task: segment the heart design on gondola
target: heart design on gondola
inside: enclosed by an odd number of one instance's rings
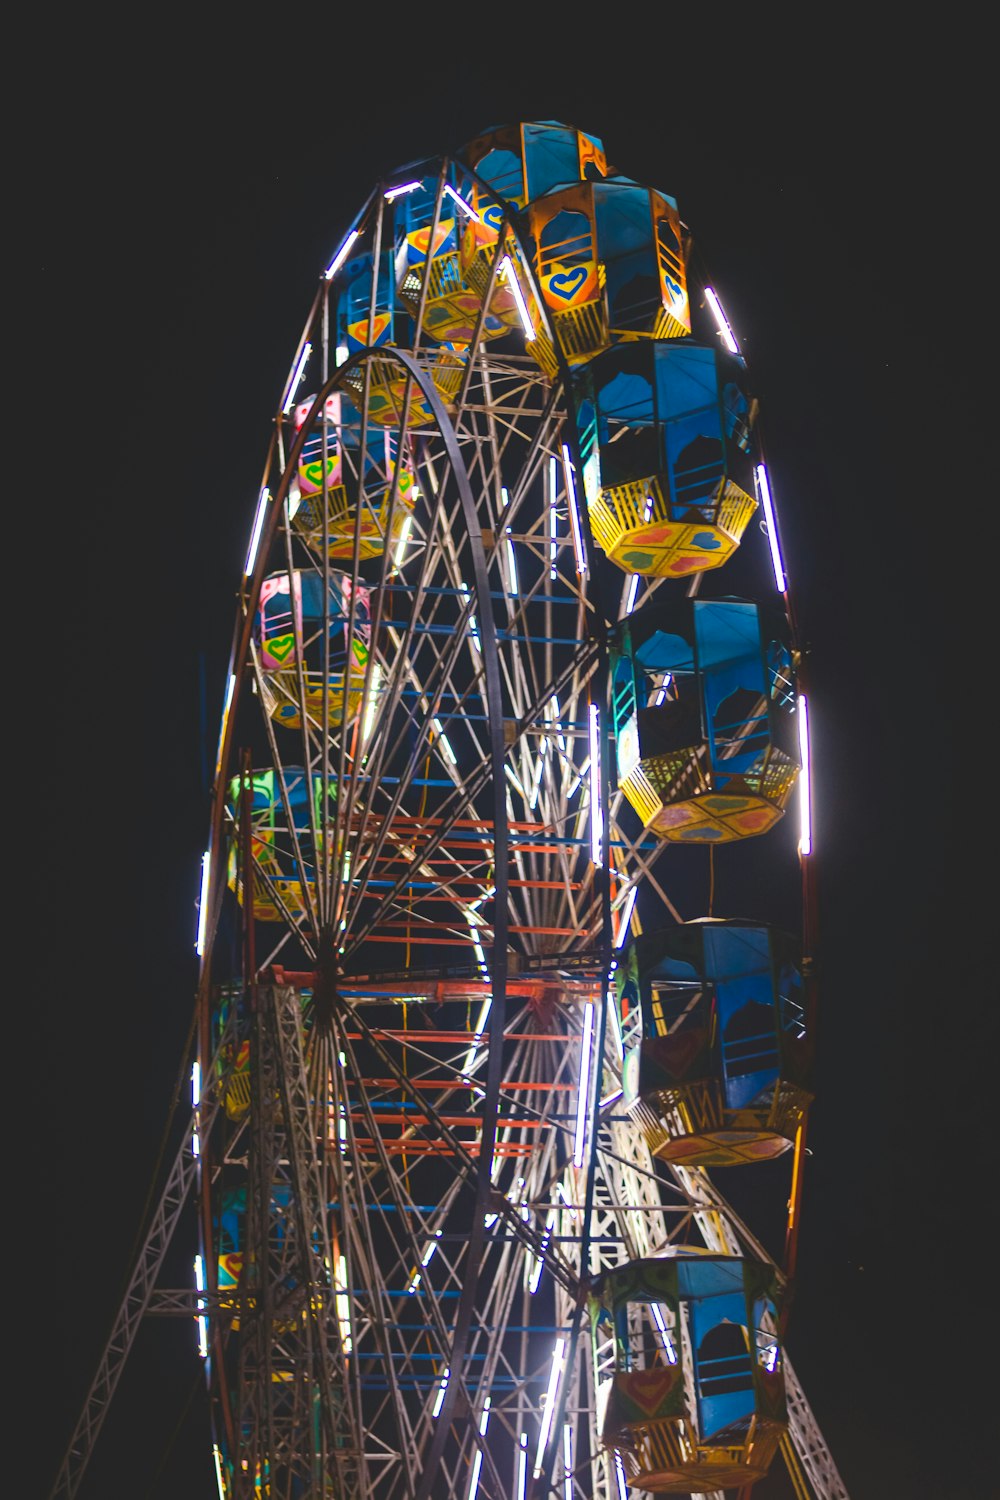
[[[553,273],[548,282],[549,290],[555,295],[569,301],[588,278],[588,269],[583,266],[578,266],[573,271]]]

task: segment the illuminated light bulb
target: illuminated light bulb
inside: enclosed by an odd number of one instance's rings
[[[536,1479],[541,1475],[545,1449],[548,1439],[554,1414],[556,1393],[564,1364],[565,1338],[559,1337],[555,1342],[547,1390],[544,1399],[544,1412],[540,1428],[533,1474]]]
[[[348,346],[342,344],[338,344],[335,349],[335,367],[338,368],[346,362],[349,357],[349,350]]]
[[[444,192],[452,198],[465,214],[478,223],[482,223],[482,219],[476,211],[451,185],[446,183],[444,186]]]
[[[207,851],[202,855],[201,868],[198,921],[195,948],[196,954],[203,957],[207,922],[211,861],[211,854]]]
[[[800,834],[798,851],[801,856],[808,856],[812,851],[811,802],[811,764],[807,701],[805,695],[799,695],[797,702],[798,728],[798,736],[801,762],[800,779]]]
[[[192,1101],[192,1107],[197,1108],[200,1103],[201,1093],[201,1070],[199,1061],[195,1061],[192,1066],[191,1077]]]
[[[348,235],[344,242],[328,266],[324,274],[324,279],[330,281],[347,257],[359,236],[360,230],[353,230]]]
[[[244,576],[249,577],[253,570],[262,529],[268,503],[270,499],[270,490],[264,486],[260,492],[246,560],[244,570]]]
[[[599,713],[597,704],[589,704],[590,715],[589,729],[590,745],[590,783],[591,859],[593,864],[600,866],[602,862],[603,818],[600,796],[600,759],[598,738],[599,732]]]
[[[392,202],[398,197],[408,194],[422,186],[421,181],[412,181],[393,188],[384,193],[385,201]]]
[[[499,270],[500,274],[504,275],[511,289],[527,342],[533,341],[536,335],[531,320],[529,312],[520,283],[513,266],[510,256],[504,256],[500,263]]]
[[[711,309],[724,342],[731,353],[739,354],[739,347],[716,294],[712,288],[705,287],[705,296]]]
[[[582,527],[578,509],[572,463],[568,444],[562,444],[562,457],[572,534],[578,575],[584,578],[588,576],[583,540]]]
[[[584,1026],[581,1047],[581,1069],[577,1105],[573,1163],[579,1169],[583,1164],[589,1096],[590,1072],[593,1026],[593,1003],[588,1001],[585,1008]]]
[[[672,674],[666,673],[653,701],[653,706],[659,706],[665,701],[668,690],[673,679]]]
[[[754,468],[757,485],[765,515],[765,525],[769,546],[773,571],[778,592],[784,594],[787,589],[787,582],[781,553],[776,520],[767,472],[764,464],[759,464]]]
[[[287,415],[293,406],[295,392],[301,380],[312,351],[312,342],[307,342],[302,350],[288,386],[286,399],[283,409],[283,414]]]

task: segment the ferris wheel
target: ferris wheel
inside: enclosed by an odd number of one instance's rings
[[[246,551],[219,737],[199,914],[200,983],[192,1129],[175,1185],[196,1193],[200,1219],[193,1306],[212,1409],[214,1471],[223,1500],[526,1500],[738,1492],[785,1460],[798,1494],[847,1495],[782,1346],[811,1090],[813,999],[807,702],[751,375],[673,198],[609,169],[600,139],[565,124],[542,121],[489,130],[455,154],[409,164],[378,183],[330,254],[281,392]],[[798,933],[715,908],[727,853],[751,849],[758,882],[802,886]],[[716,1172],[781,1181],[789,1217],[779,1254],[722,1194]],[[72,1494],[86,1444],[78,1434],[56,1493]],[[115,1383],[106,1371],[83,1436]]]

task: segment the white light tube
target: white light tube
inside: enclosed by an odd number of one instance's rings
[[[473,645],[476,650],[480,655],[482,650],[481,645],[476,618],[474,613],[470,613],[469,619],[470,629]],[[468,586],[463,582],[460,586],[466,600],[470,600],[470,592]]]
[[[451,185],[446,183],[444,186],[444,192],[450,196],[458,205],[464,213],[478,223],[482,223],[481,217],[472,207]]]
[[[616,949],[620,949],[628,938],[631,921],[637,897],[638,886],[634,884],[629,890],[622,907],[618,931],[614,945]]]
[[[408,514],[403,522],[396,548],[394,559],[394,572],[399,570],[402,565],[403,557],[409,536],[412,522],[412,516]]]
[[[362,731],[362,744],[366,746],[372,731],[377,705],[377,700],[380,689],[380,677],[381,671],[380,664],[375,663],[372,670],[369,699]]]
[[[407,194],[421,187],[422,183],[419,181],[413,181],[396,187],[385,192],[384,197],[386,201],[390,202],[394,201],[397,197]]]
[[[307,342],[302,351],[288,386],[286,399],[283,409],[283,414],[287,415],[293,406],[295,392],[300,382],[312,350],[312,342]]]
[[[351,1352],[352,1342],[350,1331],[350,1308],[347,1287],[346,1258],[342,1254],[338,1256],[334,1280],[336,1296],[335,1300],[343,1353],[347,1354]]]
[[[554,1413],[556,1393],[564,1362],[565,1338],[559,1337],[555,1343],[548,1385],[544,1401],[544,1411],[539,1436],[533,1473],[533,1477],[537,1478],[541,1475],[545,1449],[548,1439]]]
[[[335,367],[338,368],[346,362],[349,357],[350,352],[347,345],[338,344],[335,349]]]
[[[562,444],[562,455],[567,497],[578,575],[582,577],[587,577],[587,569],[580,518],[578,510],[573,469],[568,444]]]
[[[589,1101],[590,1067],[592,1046],[593,1022],[593,1002],[588,1001],[585,1010],[584,1026],[581,1047],[581,1067],[577,1106],[573,1161],[573,1165],[578,1168],[582,1167],[583,1161]]]
[[[798,851],[801,856],[807,856],[812,853],[811,802],[811,765],[807,703],[805,695],[799,695],[797,702],[798,726],[798,736],[801,762],[799,795],[800,801],[800,835]]]
[[[353,245],[359,236],[360,230],[352,230],[325,271],[324,276],[327,281],[331,279],[346,259]]]
[[[627,1482],[624,1470],[623,1461],[619,1451],[615,1449],[614,1456],[615,1473],[618,1488],[619,1500],[628,1500],[627,1491]]]
[[[766,468],[764,464],[758,464],[755,469],[756,480],[765,515],[765,523],[775,580],[778,591],[783,594],[787,591],[787,582],[781,553],[776,520]]]
[[[268,503],[270,499],[270,490],[264,486],[260,492],[258,503],[244,570],[244,576],[249,577],[253,570],[262,529]]]
[[[599,734],[598,705],[592,702],[589,706],[590,714],[589,730],[590,744],[590,764],[589,775],[590,797],[591,847],[591,859],[593,864],[600,866],[602,862],[603,818],[600,796],[600,759],[598,738]]]
[[[606,999],[616,1040],[618,1055],[623,1057],[624,1051],[624,1043],[618,1009],[617,999],[614,989],[609,988]]]
[[[474,1455],[468,1500],[476,1500],[483,1457],[482,1449],[477,1447]],[[486,1396],[479,1428],[480,1434],[485,1436],[489,1415],[490,1398]]]
[[[197,931],[195,949],[199,957],[203,955],[207,922],[211,861],[210,853],[206,851],[202,857]]]
[[[652,1315],[660,1334],[668,1362],[674,1366],[677,1362],[677,1354],[672,1342],[660,1308],[657,1303],[650,1304]]]
[[[433,1408],[431,1413],[432,1418],[436,1418],[439,1414],[443,1404],[447,1388],[450,1375],[450,1371],[449,1367],[445,1367]]]
[[[629,582],[625,605],[624,613],[627,615],[631,613],[634,607],[640,581],[640,574],[633,574]]]
[[[471,1073],[472,1067],[475,1061],[479,1043],[483,1034],[490,1011],[492,1002],[492,996],[487,996],[483,1002],[474,1032],[474,1039],[466,1055],[461,1072],[467,1075]]]
[[[550,576],[553,580],[557,578],[558,534],[558,520],[556,503],[557,481],[558,470],[557,461],[554,457],[550,457],[549,464],[549,488],[550,502],[549,506],[550,562]]]
[[[515,596],[519,596],[519,587],[515,553],[513,541],[510,534],[509,526],[506,530],[506,540],[508,559],[510,593]]]
[[[509,256],[504,256],[500,263],[499,272],[504,274],[512,291],[527,342],[533,341],[536,336],[521,286]]]
[[[207,1319],[204,1314],[199,1313],[196,1318],[198,1329],[198,1348],[200,1357],[204,1359],[208,1358],[208,1346]],[[203,1259],[200,1254],[195,1256],[194,1261],[195,1284],[198,1292],[204,1292],[205,1288]],[[199,1308],[204,1308],[204,1299],[199,1297],[197,1304]]]
[[[457,758],[443,729],[439,721],[436,717],[432,722],[435,731],[438,737],[438,741],[448,760],[453,764],[457,766]]]
[[[522,1432],[519,1437],[518,1481],[517,1488],[517,1500],[526,1500],[527,1488],[527,1434]]]
[[[705,287],[705,296],[711,308],[721,335],[729,351],[735,354],[739,354],[739,348],[734,335],[715,292],[711,287]]]
[[[572,1430],[569,1424],[565,1424],[563,1435],[564,1500],[573,1500],[572,1457]]]
[[[231,673],[228,680],[220,730],[220,734],[217,755],[217,771],[220,766],[224,744],[228,718],[235,687],[236,675]]]
[[[535,1265],[529,1283],[529,1293],[534,1294],[537,1290],[540,1283],[545,1261],[545,1255],[552,1232],[551,1221],[547,1226],[543,1237],[542,1252],[540,1256],[535,1257]]]
[[[200,1105],[201,1091],[201,1070],[199,1061],[195,1061],[192,1066],[191,1077],[192,1103],[192,1108],[196,1108]]]
[[[226,1500],[222,1469],[222,1465],[221,1454],[217,1444],[213,1444],[213,1455],[219,1496],[219,1500]]]
[[[668,690],[673,679],[671,673],[666,673],[653,701],[653,706],[659,706],[665,701]]]

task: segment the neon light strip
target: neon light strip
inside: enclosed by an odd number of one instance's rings
[[[398,197],[409,193],[421,187],[422,183],[419,181],[411,181],[411,182],[395,187],[389,190],[384,193],[384,199],[388,202],[392,202]]]
[[[452,187],[447,182],[444,186],[444,192],[450,196],[468,216],[478,223],[482,223],[481,217],[463,197]]]
[[[519,585],[514,546],[509,526],[506,530],[506,540],[508,559],[510,587],[511,595],[519,596]]]
[[[631,578],[628,587],[628,592],[626,598],[624,613],[628,616],[634,608],[640,581],[640,574],[634,574]]]
[[[637,897],[638,885],[633,885],[628,892],[623,905],[617,934],[614,945],[616,949],[620,949],[628,938],[631,921]]]
[[[541,1475],[545,1449],[552,1423],[555,1406],[555,1398],[564,1362],[565,1338],[559,1337],[555,1343],[548,1385],[544,1401],[544,1412],[540,1429],[533,1474],[536,1479]]]
[[[200,1105],[201,1091],[201,1070],[199,1061],[195,1061],[192,1066],[191,1077],[192,1107],[196,1108]]]
[[[517,1493],[517,1500],[526,1500],[527,1486],[527,1434],[522,1432],[519,1437],[519,1459]]]
[[[526,341],[531,342],[536,336],[521,286],[514,269],[510,256],[504,256],[500,263],[499,272],[505,275],[512,292],[525,335]]]
[[[628,1500],[627,1491],[627,1482],[624,1470],[623,1461],[619,1451],[615,1449],[614,1456],[615,1473],[618,1487],[619,1500]]]
[[[600,799],[600,759],[598,738],[599,734],[599,713],[597,703],[589,704],[590,714],[589,733],[590,741],[590,770],[589,774],[591,827],[591,859],[593,864],[600,866],[602,862],[603,818]]]
[[[556,503],[557,481],[558,468],[556,458],[549,458],[549,483],[550,503],[549,510],[550,554],[550,576],[554,581],[557,577],[558,531],[558,520]]]
[[[300,355],[299,360],[291,379],[282,413],[288,415],[293,403],[295,392],[300,382],[312,350],[312,342],[307,342]]]
[[[800,782],[800,835],[798,850],[800,856],[809,856],[812,851],[811,786],[811,763],[807,701],[805,695],[799,695],[797,702],[798,724],[798,737],[801,761]]]
[[[198,921],[195,949],[196,953],[199,957],[203,955],[207,920],[208,895],[210,879],[211,859],[210,853],[207,851],[202,855]]]
[[[677,1364],[677,1355],[658,1304],[650,1304],[653,1318],[660,1333],[667,1359],[670,1364]]]
[[[431,1414],[432,1418],[436,1418],[439,1414],[442,1407],[450,1375],[450,1371],[449,1367],[445,1367],[439,1388]]]
[[[252,573],[267,506],[270,499],[269,488],[263,487],[260,493],[250,542],[244,569],[244,576],[248,577]]]
[[[784,594],[788,587],[779,543],[776,515],[774,510],[766,467],[762,464],[758,464],[755,469],[758,491],[764,508],[766,529],[776,586],[779,592]]]
[[[567,1424],[564,1425],[563,1442],[564,1492],[565,1500],[573,1500],[572,1455],[572,1428]]]
[[[236,675],[231,673],[228,681],[220,729],[220,735],[217,756],[217,771],[220,766],[228,718],[235,687]]]
[[[353,245],[359,236],[360,230],[352,230],[324,273],[325,280],[330,280],[345,261]]]
[[[481,1448],[477,1447],[474,1457],[468,1500],[474,1500],[477,1495],[483,1456]],[[486,1432],[489,1416],[490,1397],[486,1396],[479,1428],[480,1434],[484,1436]]]
[[[593,1002],[588,1001],[586,1005],[583,1034],[581,1046],[581,1070],[577,1106],[573,1163],[576,1168],[582,1167],[583,1163],[587,1116],[589,1101],[589,1082],[593,1026]]]
[[[715,292],[711,287],[705,287],[705,296],[711,308],[721,335],[729,351],[735,354],[739,354],[739,348],[734,335]]]
[[[214,1462],[219,1495],[219,1500],[226,1500],[222,1469],[222,1463],[221,1454],[217,1444],[213,1444],[213,1458]]]
[[[563,464],[571,526],[578,573],[580,577],[587,577],[587,569],[583,543],[581,523],[578,510],[572,464],[568,444],[562,444]]]

